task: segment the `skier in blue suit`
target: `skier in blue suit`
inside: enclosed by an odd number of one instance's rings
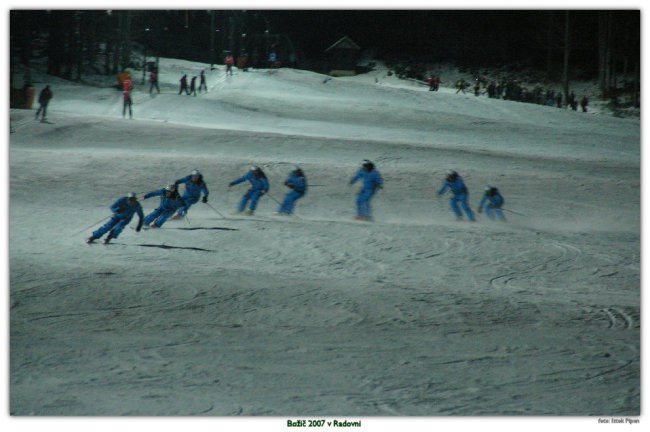
[[[160,228],[166,221],[170,217],[180,208],[184,206],[185,202],[178,193],[177,186],[176,184],[171,184],[163,188],[146,193],[143,197],[144,200],[156,196],[161,196],[159,206],[144,218],[144,224],[148,225],[152,228]]]
[[[207,203],[208,201],[209,191],[201,173],[197,170],[193,170],[189,175],[175,181],[175,185],[184,184],[185,188],[182,196],[180,197],[184,200],[185,205],[180,207],[177,213],[174,217],[175,218],[183,217],[192,205],[198,202],[203,193],[202,203]]]
[[[135,232],[140,232],[143,221],[143,213],[142,208],[136,197],[135,193],[131,192],[115,201],[110,207],[113,214],[108,222],[92,233],[90,237],[86,239],[86,243],[90,244],[95,240],[100,238],[107,232],[109,232],[108,236],[104,239],[103,243],[107,245],[112,238],[117,238],[124,228],[131,220],[136,213],[139,217],[139,221]]]
[[[487,216],[494,221],[495,215],[504,222],[506,219],[501,209],[505,201],[503,197],[497,188],[492,186],[486,186],[484,194],[479,204],[478,213],[482,213],[484,206]]]
[[[304,196],[307,190],[307,181],[303,171],[300,167],[294,166],[287,179],[284,183],[290,190],[285,196],[283,201],[278,210],[278,214],[288,215],[292,214],[296,201]]]
[[[229,183],[228,187],[231,187],[240,183],[247,181],[250,183],[251,187],[244,195],[240,201],[238,208],[238,212],[244,212],[246,206],[250,200],[249,208],[246,212],[250,215],[252,215],[256,209],[259,200],[264,194],[268,193],[270,186],[266,176],[260,167],[256,166],[252,166],[249,171],[243,176]]]
[[[449,188],[451,190],[452,194],[450,198],[450,205],[458,220],[462,220],[462,213],[459,207],[459,202],[470,221],[476,221],[473,213],[467,202],[469,195],[469,193],[462,179],[456,171],[448,171],[446,179],[438,193],[439,195],[443,195]]]
[[[383,180],[378,170],[376,170],[374,164],[368,160],[364,160],[362,165],[354,176],[350,180],[350,184],[353,184],[359,180],[362,180],[362,187],[358,193],[356,201],[357,211],[358,212],[354,219],[370,221],[371,219],[371,212],[370,201],[376,192],[383,187]]]

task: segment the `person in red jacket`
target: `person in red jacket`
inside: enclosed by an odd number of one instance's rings
[[[122,83],[124,92],[125,91],[131,91],[133,87],[133,81],[131,77],[129,76],[127,76]]]
[[[232,67],[234,63],[234,58],[231,53],[225,56],[226,72],[226,74],[229,75],[233,75],[232,68]]]
[[[132,101],[130,93],[131,92],[126,90],[124,91],[123,92],[123,118],[125,117],[127,108],[129,113],[129,118],[132,119]]]

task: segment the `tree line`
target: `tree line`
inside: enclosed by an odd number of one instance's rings
[[[338,37],[348,35],[363,48],[377,48],[377,52],[389,56],[422,56],[439,61],[450,61],[458,64],[489,67],[495,64],[534,67],[545,71],[549,80],[562,79],[565,83],[580,73],[597,76],[602,97],[615,97],[623,91],[633,94],[638,105],[640,66],[640,10],[556,11],[450,11],[363,11],[292,11],[118,10],[10,10],[10,66],[13,72],[19,65],[25,72],[25,81],[30,81],[29,70],[34,59],[47,58],[47,74],[80,82],[85,74],[115,74],[126,68],[143,68],[143,57],[133,55],[135,46],[151,57],[167,56],[211,63],[225,50],[242,49],[248,41],[268,39],[269,31],[288,34],[305,56],[318,56]],[[631,77],[622,90],[618,85],[619,77]],[[315,25],[319,26],[319,32],[313,31]]]

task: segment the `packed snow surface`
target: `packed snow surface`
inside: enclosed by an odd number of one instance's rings
[[[76,84],[45,76],[38,77],[37,90],[50,83],[54,93],[46,124],[34,120],[34,110],[11,110],[9,240],[10,278],[10,414],[20,416],[270,416],[277,430],[287,430],[286,419],[321,418],[355,421],[362,417],[457,416],[640,416],[640,121],[460,94],[446,87],[437,92],[378,73],[338,79],[295,69],[237,71],[228,78],[221,67],[206,72],[209,91],[195,96],[177,95],[180,74],[197,75],[205,65],[167,59],[161,63],[161,94],[151,94],[135,72],[134,119],[122,118],[121,93],[106,83]],[[202,171],[210,192],[208,204],[196,203],[185,220],[168,221],[161,229],[135,232],[137,217],[110,246],[83,242],[110,215],[109,204],[132,190],[141,195],[189,174],[193,168]],[[490,221],[483,212],[475,223],[455,220],[447,198],[436,195],[449,168],[459,171],[470,191],[470,205],[476,210],[486,184],[497,186],[505,197],[507,222]],[[347,184],[363,159],[374,161],[386,184],[372,201],[374,222],[354,221],[356,186]],[[252,217],[232,214],[247,185],[226,186],[254,164],[263,167],[272,186]],[[273,215],[287,190],[282,183],[294,164],[301,165],[311,186],[291,217]],[[158,205],[157,197],[141,201],[146,215]]]

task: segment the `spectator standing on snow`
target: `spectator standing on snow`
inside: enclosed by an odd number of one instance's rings
[[[154,69],[150,72],[149,80],[150,84],[150,88],[149,93],[151,94],[154,88],[154,86],[159,94],[161,92],[160,91],[158,83],[158,76],[157,71],[158,70]]]
[[[479,80],[477,78],[474,85],[474,92],[475,96],[479,96],[481,92],[481,84]]]
[[[115,201],[110,207],[113,214],[108,222],[94,232],[86,239],[86,243],[90,244],[95,240],[101,238],[106,232],[110,232],[104,240],[103,244],[108,244],[111,239],[117,238],[124,228],[131,220],[136,213],[139,217],[139,221],[135,231],[140,232],[143,222],[143,213],[142,208],[136,197],[135,193],[131,192]]]
[[[501,209],[505,201],[503,197],[497,188],[492,186],[486,186],[484,194],[479,204],[478,213],[482,213],[484,207],[485,208],[485,212],[490,219],[494,220],[495,215],[504,222],[506,220],[504,215]]]
[[[232,76],[233,74],[232,68],[234,63],[234,58],[231,53],[227,54],[224,61],[225,61],[226,69],[226,75],[228,75]]]
[[[184,200],[179,195],[176,184],[171,184],[163,188],[146,193],[143,197],[144,200],[156,196],[161,196],[160,202],[158,207],[144,218],[144,224],[149,226],[152,228],[160,228],[166,221],[170,217],[180,208],[184,206],[185,204]]]
[[[569,96],[568,99],[568,104],[571,106],[572,110],[577,111],[577,103],[575,95],[573,91],[572,91]]]
[[[434,76],[432,75],[427,79],[427,83],[429,86],[429,91],[434,91]]]
[[[304,196],[307,190],[307,181],[303,171],[299,166],[294,166],[287,179],[283,184],[290,189],[285,196],[278,210],[278,214],[288,215],[292,214],[296,201]]]
[[[189,92],[187,80],[187,75],[185,74],[181,77],[180,81],[180,85],[179,96],[184,90],[186,94],[189,95]]]
[[[362,187],[358,193],[356,200],[357,214],[354,218],[358,220],[371,221],[371,209],[370,202],[375,193],[383,187],[383,180],[378,170],[376,170],[374,163],[368,160],[364,160],[362,165],[356,173],[350,180],[349,184],[353,184],[360,180],[362,183]]]
[[[198,89],[199,93],[202,89],[206,92],[208,91],[205,74],[205,70],[201,70],[200,77],[200,84]]]
[[[38,119],[40,114],[42,113],[41,122],[47,121],[46,117],[47,113],[47,108],[51,99],[52,99],[53,95],[51,90],[50,85],[46,85],[39,94],[38,101],[40,106],[39,107],[35,114],[35,119],[39,120]]]
[[[277,68],[278,66],[278,60],[276,52],[273,49],[269,54],[268,61],[269,67],[270,69]]]
[[[583,112],[587,112],[588,100],[586,96],[583,96],[581,99],[580,104],[582,111]]]
[[[562,93],[560,92],[559,91],[556,95],[556,100],[555,98],[556,103],[556,107],[558,108],[562,108]]]
[[[209,192],[206,184],[200,171],[195,169],[189,175],[175,181],[175,185],[184,184],[185,188],[182,196],[181,197],[185,204],[178,209],[178,213],[173,217],[176,218],[185,216],[190,207],[198,202],[201,197],[201,194],[203,194],[202,202],[207,204]]]
[[[123,118],[125,117],[127,109],[128,107],[129,117],[131,120],[132,118],[132,100],[130,91],[124,89],[123,94]]]
[[[248,172],[243,176],[230,182],[227,187],[230,187],[248,181],[251,186],[241,199],[237,209],[240,213],[245,211],[246,205],[250,202],[249,207],[246,211],[247,214],[252,215],[256,209],[259,200],[264,194],[268,193],[270,186],[267,177],[260,167],[256,166],[252,166]]]
[[[450,205],[453,212],[456,216],[457,220],[462,220],[462,213],[459,207],[460,205],[471,222],[475,220],[474,215],[468,204],[469,193],[461,177],[457,172],[452,170],[448,172],[445,180],[442,186],[438,192],[439,195],[443,195],[448,189],[451,190],[452,194],[450,198]]]

